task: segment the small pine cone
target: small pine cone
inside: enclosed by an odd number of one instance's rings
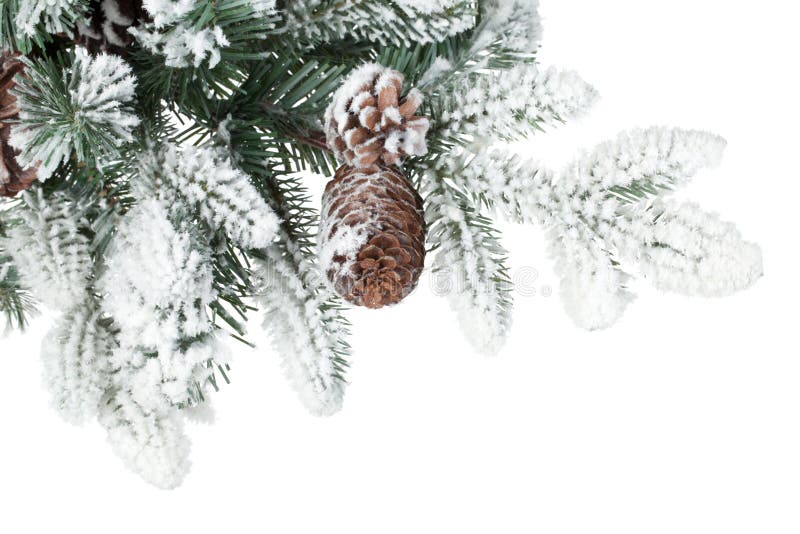
[[[346,300],[356,305],[377,308],[397,303],[413,291],[423,270],[425,253],[425,227],[422,199],[398,167],[378,165],[365,169],[342,165],[327,185],[324,193],[320,237],[320,261],[335,291]]]
[[[75,39],[77,43],[84,46],[93,53],[103,51],[124,54],[127,47],[132,44],[133,38],[128,29],[136,26],[147,19],[142,0],[92,0],[90,15],[86,21],[80,21],[77,25]]]
[[[396,164],[402,156],[421,156],[427,153],[425,137],[430,125],[427,118],[415,115],[423,100],[422,94],[413,88],[404,98],[400,98],[403,82],[403,74],[372,62],[357,69],[341,84],[325,114],[325,130],[328,145],[340,159],[355,167],[368,167],[377,163],[389,165]]]
[[[30,188],[37,178],[37,165],[23,170],[16,159],[19,152],[10,145],[9,141],[12,125],[19,118],[19,109],[16,97],[11,93],[11,89],[15,86],[14,77],[23,73],[24,65],[18,58],[18,54],[3,52],[0,56],[0,196],[7,197],[12,197],[25,190]]]

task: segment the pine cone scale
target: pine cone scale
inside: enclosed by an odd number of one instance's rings
[[[17,160],[18,151],[11,146],[9,142],[11,133],[12,123],[18,119],[19,109],[17,99],[11,92],[15,85],[15,76],[23,75],[24,65],[18,58],[18,54],[4,52],[0,57],[0,196],[12,197],[25,190],[29,189],[37,179],[37,165],[23,170]]]

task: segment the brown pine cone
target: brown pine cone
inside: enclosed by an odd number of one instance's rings
[[[403,74],[391,69],[371,62],[357,69],[341,84],[325,114],[325,130],[328,145],[340,159],[355,167],[368,167],[377,163],[389,165],[397,163],[400,158],[407,155],[420,156],[427,153],[425,136],[429,128],[428,118],[415,115],[423,100],[422,94],[413,88],[404,98],[400,98],[403,82]]]
[[[335,291],[346,300],[356,305],[377,308],[397,303],[413,291],[423,270],[425,253],[425,228],[422,199],[398,167],[379,165],[364,169],[343,165],[327,185],[323,198],[322,219],[320,229],[320,261]]]
[[[79,22],[77,26],[75,41],[94,53],[102,51],[124,54],[133,41],[132,35],[128,33],[128,28],[136,26],[141,22],[147,20],[147,15],[144,9],[142,0],[92,0],[89,20]]]
[[[0,196],[12,197],[22,191],[29,189],[37,178],[37,165],[24,170],[17,161],[18,151],[9,144],[11,125],[18,119],[19,109],[16,98],[10,91],[15,85],[14,78],[24,70],[24,64],[18,59],[19,55],[11,52],[3,52],[0,56]]]

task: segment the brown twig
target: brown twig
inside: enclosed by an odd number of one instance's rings
[[[320,131],[311,131],[305,134],[299,132],[293,137],[299,142],[328,152],[332,152],[328,146],[324,132]]]

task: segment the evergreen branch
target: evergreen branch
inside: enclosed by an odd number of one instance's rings
[[[264,248],[274,239],[280,222],[272,209],[267,205],[251,182],[251,178],[234,166],[224,151],[211,147],[184,147],[181,151],[173,144],[164,144],[156,150],[151,149],[140,156],[139,163],[140,180],[136,182],[139,197],[145,197],[154,192],[169,205],[178,201],[214,230],[223,230],[231,241],[241,248]]]
[[[430,169],[426,176],[427,209],[426,216],[430,228],[429,243],[437,250],[434,269],[438,286],[444,284],[443,289],[447,292],[452,307],[456,311],[464,333],[476,349],[487,354],[494,354],[501,348],[510,327],[512,306],[511,285],[506,264],[507,254],[501,245],[491,220],[481,215],[470,205],[469,200],[441,171]]]
[[[757,245],[743,240],[740,233],[733,224],[721,220],[717,215],[703,212],[697,204],[658,199],[651,205],[640,203],[624,206],[620,215],[607,230],[608,239],[626,260],[638,263],[642,274],[659,289],[694,296],[718,297],[725,296],[749,287],[763,275],[762,254]]]
[[[253,259],[252,267],[257,298],[265,314],[264,326],[282,358],[287,375],[307,408],[316,415],[329,415],[341,408],[350,348],[346,341],[348,323],[341,313],[341,305],[325,287],[316,263],[315,233],[318,217],[316,210],[310,206],[310,198],[299,178],[285,161],[274,157],[275,149],[271,148],[272,142],[257,130],[232,119],[228,124],[232,149],[242,170],[260,178],[255,184],[283,222],[277,241],[266,248],[247,252]]]
[[[70,158],[74,150],[78,161],[101,167],[103,162],[113,160],[120,156],[120,148],[124,143],[133,141],[132,131],[140,122],[133,112],[130,103],[134,96],[135,79],[129,66],[118,57],[104,54],[92,57],[85,50],[78,48],[73,54],[34,61],[25,58],[27,76],[18,80],[16,90],[20,112],[20,125],[14,128],[9,142],[22,152],[17,157],[23,168],[38,164],[38,178],[43,181],[52,176],[58,166]]]
[[[189,470],[190,464],[189,459],[190,443],[185,433],[183,420],[178,409],[171,407],[160,410],[147,409],[141,405],[133,395],[122,388],[111,391],[101,404],[99,418],[100,423],[108,432],[108,440],[114,451],[125,463],[128,468],[155,486],[165,489],[175,488],[182,482]]]
[[[264,38],[274,26],[277,19],[274,15],[274,1],[260,0],[254,1],[232,0],[202,0],[198,2],[167,2],[153,3],[147,7],[152,20],[138,27],[132,27],[129,31],[146,50],[153,54],[162,56],[167,67],[173,68],[200,67],[205,64],[212,70],[223,60],[236,62],[259,59],[262,54],[253,43]]]
[[[292,135],[293,139],[316,149],[328,152],[332,152],[327,143],[326,137],[324,132],[320,130],[313,130],[315,131],[303,132],[299,131]]]
[[[52,34],[68,33],[72,30],[79,19],[84,16],[88,8],[89,0],[11,0],[12,4],[9,8],[15,12],[14,20],[17,31],[26,37],[31,38],[41,35],[42,31]]]
[[[508,69],[521,63],[533,63],[541,36],[541,21],[538,12],[538,0],[483,0],[481,4],[479,23],[469,33],[467,38],[451,37],[444,47],[440,47],[435,60],[429,62],[429,69],[421,76],[418,88],[430,97],[439,95],[468,86],[468,77],[475,74]]]
[[[82,301],[90,284],[94,266],[90,248],[90,240],[86,234],[88,223],[72,198],[59,191],[46,198],[41,187],[22,195],[25,206],[15,211],[20,220],[8,229],[8,236],[2,245],[12,257],[18,275],[27,287],[33,291],[38,299],[46,305],[58,310],[68,309]]]
[[[8,236],[9,229],[18,222],[13,219],[13,212],[9,211],[0,212],[0,323],[3,327],[0,331],[13,329],[24,330],[28,325],[29,318],[36,313],[36,304],[30,292],[23,287],[16,267],[12,261],[9,251],[5,248],[5,240]]]
[[[594,150],[578,159],[566,169],[559,185],[565,195],[575,195],[587,200],[601,191],[621,204],[633,202],[657,196],[685,183],[701,169],[717,165],[721,158],[726,143],[720,137],[700,131],[660,128],[652,128],[645,130],[633,130],[621,133],[617,139],[600,144]]]
[[[540,72],[534,64],[523,64],[510,69],[468,76],[467,92],[450,92],[441,94],[431,105],[436,119],[432,136],[446,137],[456,142],[468,143],[475,139],[494,138],[509,140],[521,138],[545,127],[564,122],[583,114],[593,105],[597,98],[597,92],[573,72],[562,72],[552,69]]]
[[[344,396],[345,376],[350,349],[345,340],[348,324],[340,314],[341,308],[322,287],[321,281],[312,279],[316,272],[297,244],[285,234],[280,242],[261,252],[254,266],[258,281],[259,301],[265,314],[264,328],[271,334],[273,344],[283,360],[283,365],[288,378],[308,410],[315,415],[330,415],[340,410]]]
[[[133,395],[138,399],[148,399],[142,408],[162,411],[168,406],[185,406],[201,402],[197,390],[209,380],[212,368],[207,363],[227,361],[227,352],[220,346],[208,316],[207,308],[215,301],[213,282],[211,254],[206,240],[199,235],[199,229],[193,226],[180,205],[166,206],[154,198],[143,200],[125,215],[115,236],[107,260],[107,269],[99,281],[99,289],[104,296],[102,309],[112,317],[119,328],[120,349],[115,354],[116,365],[129,376]]]
[[[438,166],[458,184],[459,188],[468,193],[476,206],[482,205],[493,209],[509,221],[520,223],[538,223],[548,226],[553,218],[558,216],[560,199],[555,194],[555,174],[544,167],[501,149],[479,149],[475,148],[471,151],[452,149],[450,153],[439,157]]]
[[[616,322],[635,296],[625,288],[630,277],[620,269],[618,264],[609,252],[604,250],[602,240],[598,242],[597,236],[583,224],[568,226],[556,223],[549,232],[551,254],[555,260],[555,270],[561,279],[560,294],[567,313],[579,327],[590,330],[607,328]]]
[[[66,312],[58,320],[55,327],[45,337],[42,349],[45,384],[51,395],[53,404],[61,416],[70,422],[81,423],[97,415],[101,399],[112,383],[110,361],[112,353],[116,346],[116,341],[109,321],[101,317],[94,298],[87,294],[86,300]]]
[[[24,53],[29,53],[32,49],[34,40],[38,41],[40,46],[44,46],[43,37],[39,31],[32,37],[16,31],[16,17],[19,10],[19,0],[3,0],[0,4],[0,49],[7,51],[16,51]]]
[[[410,46],[414,43],[428,43],[441,41],[448,37],[466,31],[474,25],[476,15],[475,2],[462,0],[440,0],[436,2],[418,2],[411,0],[308,0],[285,4],[285,21],[274,33],[278,35],[290,34],[294,40],[308,47],[352,38],[384,45]]]

